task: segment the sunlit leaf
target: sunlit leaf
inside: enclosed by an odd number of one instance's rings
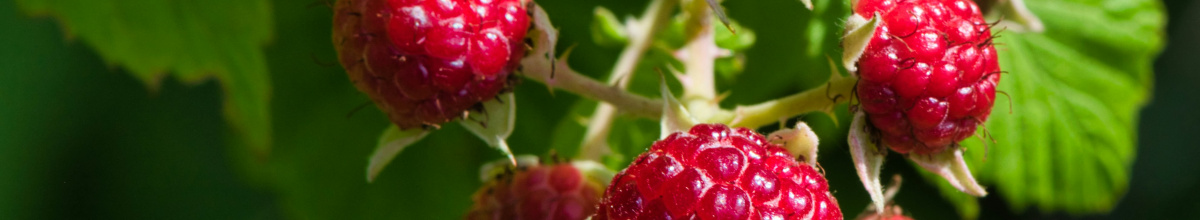
[[[1151,63],[1162,46],[1164,19],[1161,2],[1145,0],[1098,1],[1071,1],[1027,1],[1028,7],[1045,22],[1045,33],[1027,33],[999,32],[996,41],[1002,70],[1006,71],[1000,82],[995,106],[984,132],[994,136],[983,141],[968,139],[962,143],[968,148],[964,156],[971,163],[981,183],[991,185],[1017,211],[1033,206],[1043,211],[1066,211],[1072,213],[1100,213],[1109,211],[1127,190],[1136,147],[1138,113],[1149,97],[1151,89]],[[961,209],[968,209],[968,203],[957,203]]]

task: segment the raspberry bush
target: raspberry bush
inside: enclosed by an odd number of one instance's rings
[[[256,210],[260,215],[323,219],[562,218],[624,218],[639,215],[709,218],[947,218],[1013,212],[1036,206],[1040,213],[1092,214],[1112,210],[1134,181],[1178,182],[1131,176],[1133,156],[1156,157],[1137,151],[1135,144],[1162,136],[1138,136],[1139,117],[1155,83],[1150,67],[1163,42],[1163,6],[1155,0],[1061,1],[989,0],[700,1],[696,0],[607,1],[517,0],[336,0],[299,3],[269,0],[157,1],[16,0],[24,13],[58,20],[39,25],[7,25],[12,68],[5,77],[3,120],[13,128],[0,139],[4,146],[40,146],[83,141],[155,148],[89,147],[85,157],[36,157],[47,147],[7,149],[6,154],[68,164],[37,166],[25,173],[62,175],[12,175],[19,193],[42,193],[41,187],[72,188],[72,195],[97,195],[99,199],[40,199],[0,214],[19,219],[61,203],[83,208],[115,196],[140,201],[136,216],[178,215],[211,210]],[[188,146],[227,144],[235,169],[266,194],[227,198],[242,191],[224,184],[232,172],[207,172],[226,168],[224,160],[195,160],[212,152],[192,152]],[[477,181],[478,165],[508,155],[500,164],[523,164],[512,152],[563,158],[569,162],[519,166]],[[220,191],[218,202],[192,198],[195,193],[126,197],[130,189],[161,190],[159,182]],[[878,178],[896,174],[935,186],[897,193],[880,187],[898,181]],[[130,73],[134,76],[48,74],[80,71],[69,60],[91,56],[89,69]],[[154,173],[181,168],[192,178],[156,175],[106,176],[126,169]],[[672,179],[697,180],[699,192],[672,193]],[[133,78],[148,88],[116,89],[95,87]],[[58,47],[95,49],[95,53],[44,54]],[[99,217],[127,218],[130,213],[105,209]],[[57,172],[58,167],[82,168],[98,172]],[[224,114],[228,127],[216,126],[215,114]],[[61,34],[37,27],[63,25]],[[75,138],[76,130],[103,138]],[[150,188],[122,186],[146,182],[156,183]],[[949,203],[927,202],[941,193]],[[1005,202],[977,203],[977,196]],[[86,111],[90,118],[60,113]],[[118,163],[76,164],[92,160]],[[102,176],[82,179],[72,173]],[[486,143],[502,152],[482,150]],[[360,176],[365,161],[367,184]],[[1185,178],[1187,169],[1171,169]]]

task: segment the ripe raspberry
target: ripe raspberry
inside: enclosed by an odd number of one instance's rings
[[[435,126],[461,116],[480,103],[493,98],[508,87],[508,79],[524,53],[524,37],[529,24],[529,18],[525,10],[525,0],[339,0],[335,7],[333,38],[341,63],[358,89],[367,94],[400,128],[405,129],[426,125]]]
[[[837,219],[842,218],[836,199],[828,193],[828,186],[823,176],[812,167],[802,162],[798,162],[782,147],[768,143],[763,136],[745,128],[731,129],[721,124],[701,124],[694,127],[688,132],[678,132],[654,143],[650,149],[636,158],[634,163],[614,177],[601,203],[596,219]]]
[[[880,131],[882,142],[899,153],[933,154],[945,150],[974,133],[976,128],[989,117],[995,98],[995,88],[1000,78],[1000,71],[989,25],[984,21],[976,4],[969,0],[859,0],[853,9],[856,15],[869,19],[877,12],[881,17],[881,22],[857,64],[859,80],[857,94],[872,126]]]
[[[465,218],[470,220],[499,219],[550,219],[579,220],[595,214],[596,205],[603,186],[599,183],[588,178],[576,167],[568,163],[554,165],[519,167],[500,175],[488,182],[474,194],[473,199],[475,204]]]

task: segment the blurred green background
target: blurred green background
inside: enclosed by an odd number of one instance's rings
[[[444,127],[401,154],[371,185],[364,181],[365,162],[387,120],[372,107],[353,113],[354,108],[370,101],[353,88],[338,65],[330,41],[330,10],[319,2],[274,0],[270,4],[274,35],[264,49],[270,74],[272,145],[269,157],[257,157],[244,150],[222,114],[222,86],[213,80],[186,83],[174,77],[166,77],[157,88],[149,88],[120,65],[105,62],[92,48],[69,35],[55,18],[26,14],[12,1],[0,2],[0,71],[0,200],[0,219],[411,219],[458,219],[471,203],[469,196],[479,184],[476,171],[481,163],[502,157],[457,125]],[[1110,214],[1077,216],[1031,208],[1015,213],[998,193],[981,200],[983,219],[1013,219],[1104,218],[1131,219],[1194,218],[1200,214],[1200,167],[1192,157],[1200,154],[1191,133],[1200,129],[1200,99],[1192,89],[1200,82],[1200,56],[1200,5],[1192,1],[1166,0],[1168,45],[1154,65],[1153,99],[1141,113],[1137,155],[1128,192]],[[809,19],[799,2],[788,0],[762,0],[727,2],[732,17],[756,32],[759,40],[750,51],[747,73],[721,87],[736,89],[731,98],[748,104],[795,92],[794,86],[755,86],[755,80],[779,78],[769,73],[795,71],[802,65],[825,65],[821,63],[794,63],[790,58],[806,48],[788,42],[805,31],[780,24]],[[551,94],[543,85],[528,80],[518,87],[518,128],[510,140],[516,154],[545,154],[553,145],[578,141],[545,139],[573,109],[588,109],[587,104],[575,104],[578,97],[562,91]],[[645,3],[632,0],[564,1],[541,1],[562,31],[562,41],[576,46],[571,65],[599,79],[615,59],[619,49],[592,44],[588,27],[594,6],[602,4],[621,16],[639,13]],[[919,219],[958,219],[953,207],[939,196],[936,186],[925,182],[910,165],[892,162],[884,173],[900,173],[907,178],[897,202]],[[831,141],[838,146],[823,146],[822,161],[844,212],[851,216],[867,205],[867,198],[852,171],[843,141]],[[819,79],[789,76],[779,80],[799,83],[804,88],[816,86]],[[828,119],[812,119],[830,129]],[[636,123],[654,125],[651,121],[627,119]],[[643,130],[652,137],[657,130]]]

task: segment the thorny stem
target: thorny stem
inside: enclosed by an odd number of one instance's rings
[[[719,116],[711,118],[707,122],[726,122],[733,127],[758,127],[774,123],[781,119],[809,112],[826,110],[832,108],[836,104],[847,102],[852,98],[852,92],[858,78],[853,76],[843,77],[834,75],[827,84],[782,98],[748,106],[739,106],[732,113],[725,110],[719,110],[718,114],[726,115],[731,114],[730,119],[726,120]],[[556,60],[557,71],[552,79],[548,57],[532,56],[522,61],[526,77],[543,83],[551,87],[562,89],[592,99],[598,100],[612,104],[615,108],[635,116],[658,120],[662,115],[662,100],[648,98],[627,92],[616,87],[609,86],[583,75],[568,67],[567,63],[564,58]]]
[[[687,43],[676,55],[684,62],[685,75],[681,80],[684,91],[681,101],[687,108],[691,116],[702,122],[711,122],[726,121],[733,116],[727,111],[722,111],[718,105],[719,101],[716,92],[714,76],[714,62],[720,50],[715,43],[715,34],[713,18],[713,7],[710,7],[709,2],[694,0],[684,6],[687,13],[686,29]]]
[[[582,96],[586,98],[607,102],[632,115],[657,120],[662,116],[662,101],[648,98],[630,93],[616,87],[610,86],[581,74],[570,68],[565,59],[555,59],[555,70],[551,71],[551,65],[544,64],[550,62],[548,58],[537,56],[531,56],[522,60],[523,72],[526,77],[543,83],[551,87],[565,90]]]
[[[706,7],[696,7],[690,4],[687,8],[693,17],[689,19],[690,24],[700,24],[689,31],[691,38],[683,51],[688,75],[683,79],[686,91],[684,98],[693,114],[706,122],[724,122],[735,127],[757,127],[767,125],[782,119],[809,112],[831,109],[835,104],[846,102],[851,99],[853,88],[857,80],[857,77],[842,77],[834,75],[826,85],[778,99],[748,106],[739,106],[733,111],[721,109],[716,105],[713,62],[718,51],[714,41],[711,14]],[[604,124],[605,130],[610,129],[612,119],[618,110],[631,115],[656,120],[662,117],[663,101],[633,94],[623,90],[628,73],[624,75],[615,74],[622,69],[617,69],[609,80],[613,85],[606,84],[579,73],[569,67],[565,57],[561,59],[552,59],[548,56],[532,55],[522,59],[523,72],[526,77],[543,83],[550,87],[565,90],[590,99],[598,100],[611,105],[612,109],[599,106],[593,120],[609,122]],[[677,0],[660,0],[662,5],[656,10],[649,10],[643,18],[666,19],[664,14],[672,10],[666,4],[677,3]],[[594,159],[602,155],[603,151],[596,152],[592,147],[583,149],[584,158]],[[606,132],[589,132],[588,139],[599,140],[606,136]],[[631,38],[631,42],[644,38],[651,38],[653,32],[647,32],[641,36]],[[539,48],[535,46],[535,50],[552,51],[552,48]],[[697,110],[706,111],[705,115],[696,115]],[[633,55],[622,55],[623,59],[639,60],[625,57]],[[591,123],[588,127],[600,125]],[[652,16],[648,13],[659,13]],[[640,56],[642,53],[631,53]],[[662,28],[642,27],[653,29]],[[642,46],[643,53],[646,46]]]
[[[714,30],[711,18],[712,13],[706,2],[698,1],[692,1],[688,11],[690,15],[687,21],[687,27],[690,38],[683,49],[686,55],[684,62],[687,77],[684,88],[684,101],[689,102],[694,99],[709,100],[714,100],[716,96],[714,78],[714,60],[718,51],[715,41]]]
[[[623,90],[627,88],[634,71],[642,57],[653,41],[653,37],[664,27],[679,0],[654,0],[639,19],[626,24],[630,34],[630,40],[621,53],[613,70],[609,75],[608,84]],[[598,105],[589,121],[585,135],[581,146],[580,157],[587,160],[599,160],[601,156],[608,154],[610,150],[607,141],[617,110],[613,105],[603,102]]]
[[[612,152],[608,145],[607,138],[610,134],[613,121],[616,115],[617,110],[614,106],[607,103],[599,103],[589,121],[583,142],[581,143],[580,158],[587,160],[599,161],[602,156]]]
[[[730,123],[730,127],[758,127],[775,123],[781,119],[809,112],[826,110],[837,104],[849,101],[853,97],[851,93],[858,79],[852,76],[846,77],[839,77],[835,75],[827,84],[803,92],[778,99],[748,106],[739,106],[734,110],[735,117]]]
[[[642,15],[640,20],[626,24],[630,38],[629,44],[623,49],[613,70],[609,77],[608,84],[614,84],[632,75],[639,61],[641,61],[644,54],[653,41],[655,35],[666,26],[673,10],[680,0],[654,0],[649,7]]]

